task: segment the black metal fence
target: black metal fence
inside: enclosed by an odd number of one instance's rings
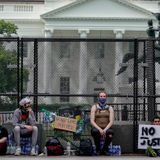
[[[160,78],[159,74],[160,64],[160,53],[156,39],[57,39],[35,38],[0,38],[0,45],[0,110],[2,111],[13,110],[18,107],[18,103],[21,98],[25,96],[30,96],[33,100],[33,105],[36,115],[43,109],[50,111],[56,112],[64,116],[73,117],[75,109],[79,108],[83,110],[90,110],[91,105],[96,103],[97,93],[104,90],[108,92],[108,103],[115,107],[115,121],[129,121],[133,122],[134,131],[133,136],[135,139],[135,147],[137,142],[138,122],[151,120],[154,115],[159,114],[160,106],[159,98],[160,96]]]

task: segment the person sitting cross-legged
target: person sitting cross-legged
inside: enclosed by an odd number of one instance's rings
[[[31,150],[30,155],[37,155],[36,151],[35,150],[35,146],[37,142],[38,133],[38,129],[36,125],[35,124],[36,122],[34,113],[31,106],[31,100],[27,97],[25,98],[23,98],[19,103],[20,105],[21,106],[14,111],[13,120],[14,130],[13,128],[14,137],[16,144],[16,150],[15,155],[17,155],[17,156],[21,154],[20,137],[26,137],[31,136],[32,140],[32,146]]]

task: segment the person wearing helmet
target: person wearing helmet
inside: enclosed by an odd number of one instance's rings
[[[14,111],[13,120],[14,130],[13,128],[14,137],[16,144],[16,150],[15,155],[17,155],[17,156],[21,154],[20,138],[21,136],[25,137],[30,136],[32,137],[32,144],[31,155],[36,155],[35,146],[37,142],[38,133],[38,129],[36,125],[35,126],[36,122],[34,113],[32,109],[31,102],[30,98],[26,97],[27,98],[23,98],[20,102],[19,101],[20,107],[18,108]]]

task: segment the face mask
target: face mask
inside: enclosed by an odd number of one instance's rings
[[[107,98],[100,98],[98,99],[99,103],[104,104],[105,104],[107,100],[105,99]]]

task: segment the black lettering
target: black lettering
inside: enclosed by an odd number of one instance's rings
[[[147,139],[149,140],[147,140],[147,145],[150,146],[152,146],[152,140]]]
[[[159,146],[160,144],[160,138],[153,138],[152,141],[152,146]]]
[[[142,127],[142,136],[147,135],[148,136],[149,135],[153,136],[154,135],[156,131],[154,127],[149,128],[145,127]]]
[[[147,135],[148,137],[148,128],[146,127],[142,127],[142,136]]]
[[[155,133],[156,132],[154,127],[150,127],[152,128],[149,128],[149,133],[152,137]]]
[[[141,141],[141,145],[146,145],[148,138],[149,137],[141,137],[140,139],[144,140],[143,141],[142,143]]]

